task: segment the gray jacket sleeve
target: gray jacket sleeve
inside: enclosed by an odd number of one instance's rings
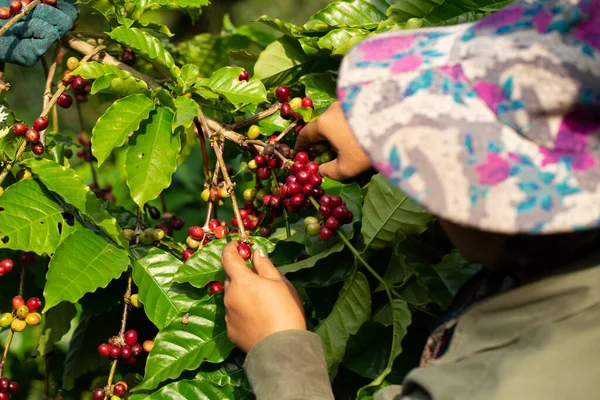
[[[298,330],[289,330],[270,335],[254,346],[247,356],[244,367],[257,399],[262,400],[334,400],[332,392],[320,337],[314,333]]]

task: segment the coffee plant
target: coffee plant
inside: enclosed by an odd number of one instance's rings
[[[428,332],[461,283],[477,270],[453,251],[432,216],[372,171],[351,182],[336,182],[318,175],[318,166],[337,156],[325,142],[305,152],[294,152],[295,139],[305,124],[315,120],[335,99],[336,75],[342,56],[362,39],[390,30],[435,26],[475,20],[506,4],[492,0],[470,2],[463,0],[348,0],[332,2],[300,27],[265,15],[252,24],[235,27],[226,17],[220,35],[204,34],[177,42],[168,27],[142,18],[149,11],[182,10],[194,21],[209,0],[82,0],[79,8],[91,10],[106,23],[102,32],[70,31],[42,59],[46,85],[28,96],[44,99],[34,120],[24,120],[9,101],[10,93],[19,90],[8,73],[1,75],[0,184],[0,317],[2,352],[0,363],[0,399],[16,398],[155,399],[208,399],[253,398],[242,368],[243,356],[228,340],[224,318],[221,252],[227,242],[239,239],[238,253],[248,261],[257,245],[269,252],[272,260],[299,290],[306,310],[307,326],[322,338],[336,398],[370,398],[380,388],[398,382],[417,364]],[[57,0],[14,1],[0,11],[0,18],[8,19],[0,35],[35,7],[53,6]],[[59,113],[76,116],[80,124],[59,127]],[[98,108],[104,110],[88,133],[85,116]]]

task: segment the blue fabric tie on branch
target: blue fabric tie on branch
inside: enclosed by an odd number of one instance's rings
[[[56,7],[40,4],[8,30],[0,39],[0,61],[26,66],[32,66],[47,52],[49,48],[71,29],[78,16],[78,10],[75,4],[75,0],[58,0]],[[8,7],[11,0],[0,0],[0,7]],[[0,20],[0,27],[5,25],[9,20]]]

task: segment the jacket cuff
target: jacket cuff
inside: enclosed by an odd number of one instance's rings
[[[316,333],[300,330],[288,330],[275,333],[263,339],[252,348],[245,361],[244,367],[255,394],[258,400],[286,400],[297,399],[330,400],[334,399],[329,378],[320,337]]]

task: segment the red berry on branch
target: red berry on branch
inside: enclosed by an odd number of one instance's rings
[[[256,156],[254,160],[258,166],[261,166],[267,163],[265,156],[259,154],[259,155]]]
[[[19,391],[20,389],[20,384],[16,381],[11,381],[9,386],[9,390],[11,393],[15,393]]]
[[[252,255],[252,251],[249,245],[245,243],[241,243],[237,246],[237,250],[239,254],[245,261],[250,259]]]
[[[115,384],[113,389],[113,393],[118,396],[121,396],[125,394],[127,390],[126,386],[120,383],[116,383],[118,384]]]
[[[302,184],[303,185],[307,184],[310,182],[311,174],[310,174],[306,171],[301,171],[297,174],[296,175],[298,179],[298,183]]]
[[[42,302],[39,298],[35,297],[31,297],[33,298],[28,299],[26,303],[26,305],[28,308],[30,312],[34,312],[41,308],[42,304]]]
[[[32,151],[34,154],[39,156],[43,154],[45,149],[44,145],[41,142],[37,142],[32,145]]]
[[[220,226],[220,222],[218,220],[214,219],[209,222],[209,229],[214,232],[215,229]]]
[[[133,357],[130,357],[124,360],[125,364],[131,365],[135,363],[136,362],[136,358],[132,356]]]
[[[57,104],[61,107],[66,109],[70,107],[71,107],[72,103],[73,103],[73,99],[70,95],[66,93],[62,93],[59,97],[57,101]]]
[[[305,170],[306,165],[304,162],[300,161],[296,161],[291,165],[290,170],[291,173],[296,175]]]
[[[348,224],[352,222],[353,218],[353,212],[346,208],[344,216],[340,221],[343,224]]]
[[[85,91],[86,85],[86,80],[80,76],[75,76],[71,84],[71,87],[77,92],[81,92]]]
[[[95,390],[94,391],[92,394],[93,399],[96,400],[104,400],[105,398],[105,393],[104,389],[100,388],[99,388]]]
[[[331,209],[328,207],[324,206],[320,206],[319,209],[319,214],[324,218],[331,216]]]
[[[288,197],[289,193],[289,186],[287,184],[283,184],[280,188],[280,195],[285,198],[286,197]]]
[[[112,346],[110,350],[110,356],[113,358],[117,358],[120,356],[121,352],[121,348],[117,346]]]
[[[188,229],[188,235],[192,237],[196,240],[200,240],[204,238],[205,233],[202,227],[198,226],[193,226],[189,228]]]
[[[122,51],[121,58],[124,64],[131,66],[135,65],[136,60],[136,56],[134,52],[130,49],[126,49]]]
[[[4,271],[5,272],[11,272],[14,267],[14,262],[12,259],[8,258],[1,261],[0,262],[0,269],[1,267]]]
[[[99,354],[105,357],[109,357],[111,353],[111,347],[107,344],[101,344],[98,348],[98,350]]]
[[[268,207],[269,206],[270,206],[271,197],[273,196],[270,195],[265,195],[263,199],[263,204]]]
[[[300,194],[295,194],[291,199],[291,205],[296,208],[299,208],[303,206],[305,201],[305,198],[303,194],[299,193]]]
[[[294,159],[294,160],[299,162],[308,163],[309,161],[309,157],[307,153],[305,152],[301,152],[297,153]]]
[[[33,128],[28,130],[27,131],[25,135],[26,138],[29,142],[34,143],[38,142],[40,138],[39,132]]]
[[[137,343],[132,346],[132,355],[135,356],[139,356],[141,353],[142,355],[143,350],[142,346],[138,343]]]
[[[302,191],[303,194],[308,197],[312,195],[314,187],[312,186],[313,185],[307,184],[303,186]]]
[[[25,305],[25,301],[22,296],[14,296],[12,300],[12,305],[15,310],[16,310]]]
[[[311,98],[307,97],[304,97],[302,101],[302,107],[305,108],[312,108],[313,106],[313,102]]]
[[[8,400],[10,399],[10,395],[8,393],[0,392],[0,400]]]
[[[258,179],[263,180],[268,180],[271,175],[271,170],[268,166],[264,166],[257,169],[257,175]]]
[[[310,184],[316,187],[320,186],[321,185],[323,181],[321,177],[319,175],[315,174],[313,174],[310,178]]]
[[[338,229],[340,224],[338,220],[334,217],[328,217],[325,222],[325,226],[333,230],[337,230]]]
[[[295,182],[288,185],[288,191],[290,195],[294,195],[302,192],[302,185],[296,182]]]
[[[213,295],[220,292],[224,290],[223,285],[219,282],[212,282],[209,287],[211,294],[213,294]]]
[[[0,19],[5,20],[9,19],[12,17],[12,13],[10,8],[6,7],[2,7],[1,9],[0,7]]]
[[[248,218],[249,214],[249,212],[245,209],[240,209],[240,216],[243,220],[244,219]]]
[[[243,70],[239,75],[238,79],[240,80],[238,81],[244,81],[248,82],[250,80],[250,76],[248,72],[245,70]]]
[[[277,88],[276,89],[275,93],[278,100],[283,103],[289,101],[291,96],[290,94],[290,90],[286,87],[282,86]]]
[[[334,196],[330,196],[330,206],[332,209],[340,206],[344,203],[343,202],[342,198],[338,195],[332,195]]]
[[[44,0],[44,4],[51,6],[55,6],[57,4],[57,0]]]
[[[19,136],[24,136],[28,130],[29,129],[28,126],[22,123],[18,123],[14,125],[12,129],[14,135]]]
[[[294,175],[289,175],[286,179],[286,183],[289,184],[297,182],[297,177]]]
[[[313,191],[313,197],[318,200],[319,199],[323,196],[325,195],[325,190],[320,186],[316,187],[315,187]]]
[[[184,219],[178,216],[174,218],[172,224],[173,229],[178,230],[179,230],[184,227],[185,223]]]
[[[40,116],[34,121],[33,128],[34,129],[38,131],[42,131],[46,129],[47,128],[49,124],[49,120],[48,118],[44,116]]]
[[[340,206],[335,208],[334,208],[332,212],[332,216],[339,220],[341,220],[345,218],[346,212],[346,207]]]
[[[308,173],[313,174],[313,175],[318,173],[319,171],[319,166],[317,163],[313,162],[308,162],[310,163],[306,164],[305,169]]]
[[[269,204],[271,208],[277,208],[281,207],[281,198],[278,196],[272,195],[274,196],[271,196],[270,202]]]
[[[10,4],[10,9],[13,14],[17,14],[21,12],[22,8],[22,4],[20,0],[13,0]]]
[[[194,253],[194,251],[190,249],[188,249],[183,252],[183,258],[184,262],[188,260]]]
[[[121,349],[121,352],[120,357],[124,358],[125,359],[129,359],[132,355],[132,347],[128,345],[124,345]]]
[[[331,207],[331,196],[329,195],[324,195],[320,200],[320,205],[324,206],[325,207]]]
[[[291,107],[289,103],[286,102],[281,104],[280,109],[281,117],[284,119],[291,119],[292,117],[293,112]]]
[[[137,344],[138,336],[138,335],[136,331],[134,330],[130,330],[125,333],[125,340],[128,345],[134,345],[136,342]]]
[[[328,240],[332,238],[335,234],[335,232],[329,228],[325,226],[322,226],[320,232],[320,236],[322,240]]]
[[[276,158],[270,158],[268,162],[268,166],[272,169],[278,168],[280,159]]]
[[[221,239],[225,237],[229,234],[229,229],[225,226],[219,226],[214,230],[214,234],[217,239]]]
[[[76,76],[70,75],[72,71],[70,70],[65,70],[62,75],[61,80],[64,85],[69,85],[74,81],[75,77]]]
[[[10,385],[10,381],[8,378],[4,377],[0,378],[0,390],[1,392],[5,392],[9,391]]]

